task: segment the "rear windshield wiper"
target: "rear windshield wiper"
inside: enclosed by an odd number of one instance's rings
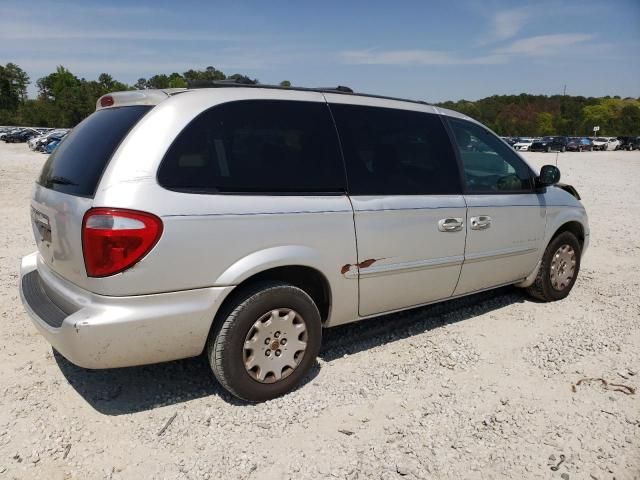
[[[60,176],[53,176],[48,179],[48,183],[54,184],[67,185],[76,186],[79,185],[66,177]]]

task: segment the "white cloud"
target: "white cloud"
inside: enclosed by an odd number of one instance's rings
[[[498,54],[514,54],[534,56],[542,56],[568,53],[573,48],[580,44],[592,39],[594,35],[588,34],[577,33],[573,34],[555,34],[536,36],[517,40],[505,47],[493,51]]]
[[[525,8],[520,9],[506,10],[498,12],[493,16],[490,23],[491,27],[490,36],[492,40],[505,40],[513,37],[520,32],[529,16],[529,10]]]
[[[458,65],[481,64],[491,64],[502,63],[505,57],[501,55],[483,55],[472,57],[462,58],[448,52],[443,51],[420,49],[396,50],[382,50],[366,49],[364,50],[354,50],[344,51],[340,53],[343,63],[360,65],[364,64],[377,65],[416,66],[435,65]]]

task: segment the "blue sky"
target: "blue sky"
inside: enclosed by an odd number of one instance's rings
[[[590,96],[615,95],[640,97],[640,1],[541,1],[516,3],[490,0],[462,1],[329,1],[314,2],[172,1],[24,1],[0,0],[0,63],[13,62],[25,69],[33,81],[30,94],[35,94],[35,80],[63,64],[78,76],[93,79],[105,71],[122,81],[132,84],[140,77],[212,65],[228,74],[239,72],[258,78],[262,83],[274,83],[286,79],[303,86],[348,85],[357,91],[436,101],[480,98],[488,95],[525,93],[546,94],[562,93],[564,83],[569,94]]]

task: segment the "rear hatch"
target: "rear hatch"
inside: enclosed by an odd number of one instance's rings
[[[59,275],[80,286],[86,288],[88,282],[84,262],[81,237],[83,216],[93,203],[93,199],[101,177],[113,154],[132,128],[153,106],[134,105],[108,108],[96,111],[79,124],[66,136],[46,162],[37,180],[31,204],[31,219],[37,246],[43,262]]]

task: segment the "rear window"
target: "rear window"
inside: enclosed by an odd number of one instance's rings
[[[236,193],[293,194],[309,192],[321,193],[344,192],[346,180],[336,132],[327,105],[318,102],[255,100],[247,100],[227,103],[211,108],[198,116],[181,132],[168,151],[158,172],[158,181],[164,188],[195,193]]]
[[[54,151],[44,165],[37,183],[46,188],[68,194],[87,197],[92,197],[95,193],[100,178],[112,155],[131,128],[153,107],[149,106],[128,106],[101,110],[92,114],[75,127],[65,138]]]

